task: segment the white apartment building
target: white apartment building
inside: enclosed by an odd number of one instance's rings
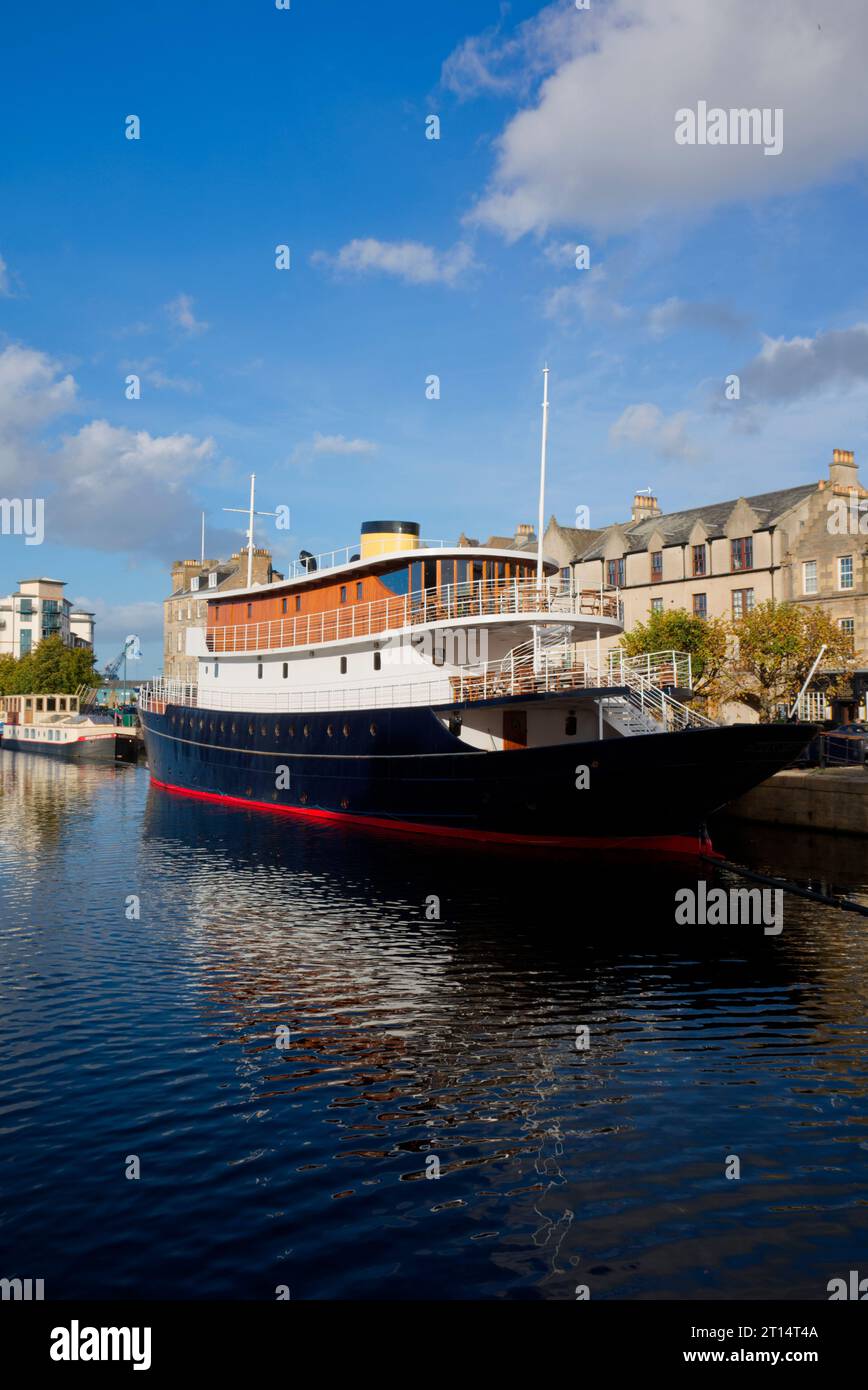
[[[67,648],[93,647],[94,629],[94,614],[80,610],[74,610],[72,604],[63,595],[65,581],[41,577],[19,581],[17,592],[0,599],[0,655],[23,656],[37,647],[44,638],[58,636]]]

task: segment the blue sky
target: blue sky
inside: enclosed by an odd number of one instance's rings
[[[868,292],[864,270],[868,115],[862,70],[868,19],[860,0],[820,8],[808,0],[591,0],[590,6],[457,0],[431,5],[295,0],[287,13],[268,1],[71,6],[54,1],[4,16],[0,135],[0,495],[46,498],[46,538],[41,548],[0,535],[0,593],[37,571],[68,580],[67,596],[97,609],[99,660],[109,659],[130,630],[142,633],[146,673],[159,668],[161,610],[171,559],[198,553],[199,511],[206,510],[210,554],[243,543],[220,509],[244,504],[252,470],[262,508],[292,507],[292,532],[259,531],[280,560],[354,541],[364,518],[418,518],[427,537],[507,533],[535,517],[542,364],[551,365],[550,512],[568,525],[582,504],[596,526],[627,517],[634,490],[653,486],[665,510],[820,478],[835,446],[863,451],[868,395]],[[758,147],[678,147],[673,114],[700,102],[782,110],[784,150],[770,158]],[[276,245],[290,245],[292,269],[275,270]],[[127,374],[141,376],[141,400],[124,398]],[[739,373],[741,399],[725,401],[723,382]],[[576,245],[590,246],[590,270],[575,269]],[[125,139],[127,115],[140,116],[141,139]],[[426,377],[440,376],[440,400],[426,400]],[[441,119],[440,140],[424,138],[430,114]]]

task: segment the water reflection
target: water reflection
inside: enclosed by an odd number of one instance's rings
[[[674,926],[674,890],[697,880],[695,870],[382,835],[205,804],[151,789],[143,769],[98,770],[86,796],[52,791],[57,827],[20,861],[3,856],[0,882],[19,908],[8,961],[8,1029],[28,1066],[0,1060],[11,1117],[1,1169],[10,1248],[38,1254],[64,1295],[270,1297],[281,1282],[297,1297],[571,1298],[581,1282],[597,1297],[825,1297],[826,1279],[849,1268],[864,1247],[866,1130],[865,947],[863,919],[788,898],[784,932]],[[3,842],[41,804],[15,771],[0,803]],[[146,1201],[113,1175],[120,1154],[143,1151]],[[46,1027],[70,1040],[60,1060],[39,1045]],[[28,1110],[25,1097],[38,1066],[48,1104]],[[74,907],[48,891],[52,880],[77,885]],[[723,1177],[728,1154],[742,1157],[741,1181]],[[140,920],[123,916],[128,894],[141,898]],[[41,1182],[46,1166],[56,1175],[49,1205]],[[274,1046],[279,1024],[291,1029],[289,1049]],[[577,1051],[577,1028],[590,1028],[590,1049]],[[429,1156],[439,1159],[440,1180],[424,1177]]]

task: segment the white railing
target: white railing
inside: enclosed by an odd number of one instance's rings
[[[619,619],[620,607],[618,597],[600,596],[597,591],[586,591],[571,595],[551,591],[545,584],[541,588],[534,579],[465,582],[364,603],[356,601],[322,613],[299,614],[269,621],[207,627],[205,635],[208,651],[215,655],[292,648],[395,631],[421,624],[447,623],[459,619],[531,613],[582,615]]]
[[[642,714],[655,719],[663,731],[669,732],[690,728],[711,728],[718,727],[715,721],[699,714],[670,696],[643,676],[629,678],[623,682],[628,692],[627,698]]]
[[[272,692],[248,689],[235,691],[209,688],[205,697],[208,706],[199,704],[199,686],[168,679],[159,679],[142,687],[139,699],[139,710],[163,713],[168,704],[212,710],[266,712],[340,711],[344,710],[459,703],[590,688],[598,684],[597,672],[585,658],[579,657],[565,666],[562,654],[558,653],[552,658],[545,654],[535,671],[533,665],[521,664],[513,671],[501,669],[501,663],[489,663],[454,674],[425,679],[351,686],[292,688]]]
[[[361,544],[358,542],[353,545],[314,555],[290,563],[286,579],[300,578],[312,573],[346,566],[361,557]],[[368,538],[364,539],[365,559],[373,558],[379,555],[394,554],[399,557],[405,554],[412,559],[412,552],[396,549],[396,541],[400,540],[399,536],[390,537],[377,541]],[[422,550],[450,548],[450,543],[441,539],[419,539],[413,547]]]
[[[608,653],[609,673],[612,684],[626,684],[628,680],[641,677],[660,687],[670,685],[692,690],[692,663],[690,653],[671,650],[642,654],[629,658],[622,648],[615,648]]]

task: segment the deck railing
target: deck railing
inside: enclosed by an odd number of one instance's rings
[[[470,582],[430,588],[394,598],[349,603],[322,613],[298,614],[268,621],[208,627],[205,634],[208,651],[215,655],[246,652],[251,653],[313,645],[394,631],[422,624],[447,623],[460,619],[540,612],[557,615],[581,615],[614,619],[622,617],[618,595],[602,594],[597,590],[566,594],[538,585],[535,578]]]
[[[281,712],[334,711],[458,703],[588,688],[599,684],[596,671],[583,656],[566,662],[563,653],[544,654],[536,669],[529,663],[521,663],[512,670],[503,670],[500,663],[488,663],[457,674],[436,676],[429,679],[330,687],[293,687],[277,690],[222,690],[210,686],[202,709],[225,711]],[[139,699],[139,710],[163,713],[168,704],[199,708],[199,686],[161,678],[142,687]]]
[[[622,648],[615,648],[608,653],[609,675],[613,684],[624,684],[638,676],[652,682],[658,687],[671,686],[692,689],[692,665],[690,653],[672,650],[647,653],[629,657]]]

